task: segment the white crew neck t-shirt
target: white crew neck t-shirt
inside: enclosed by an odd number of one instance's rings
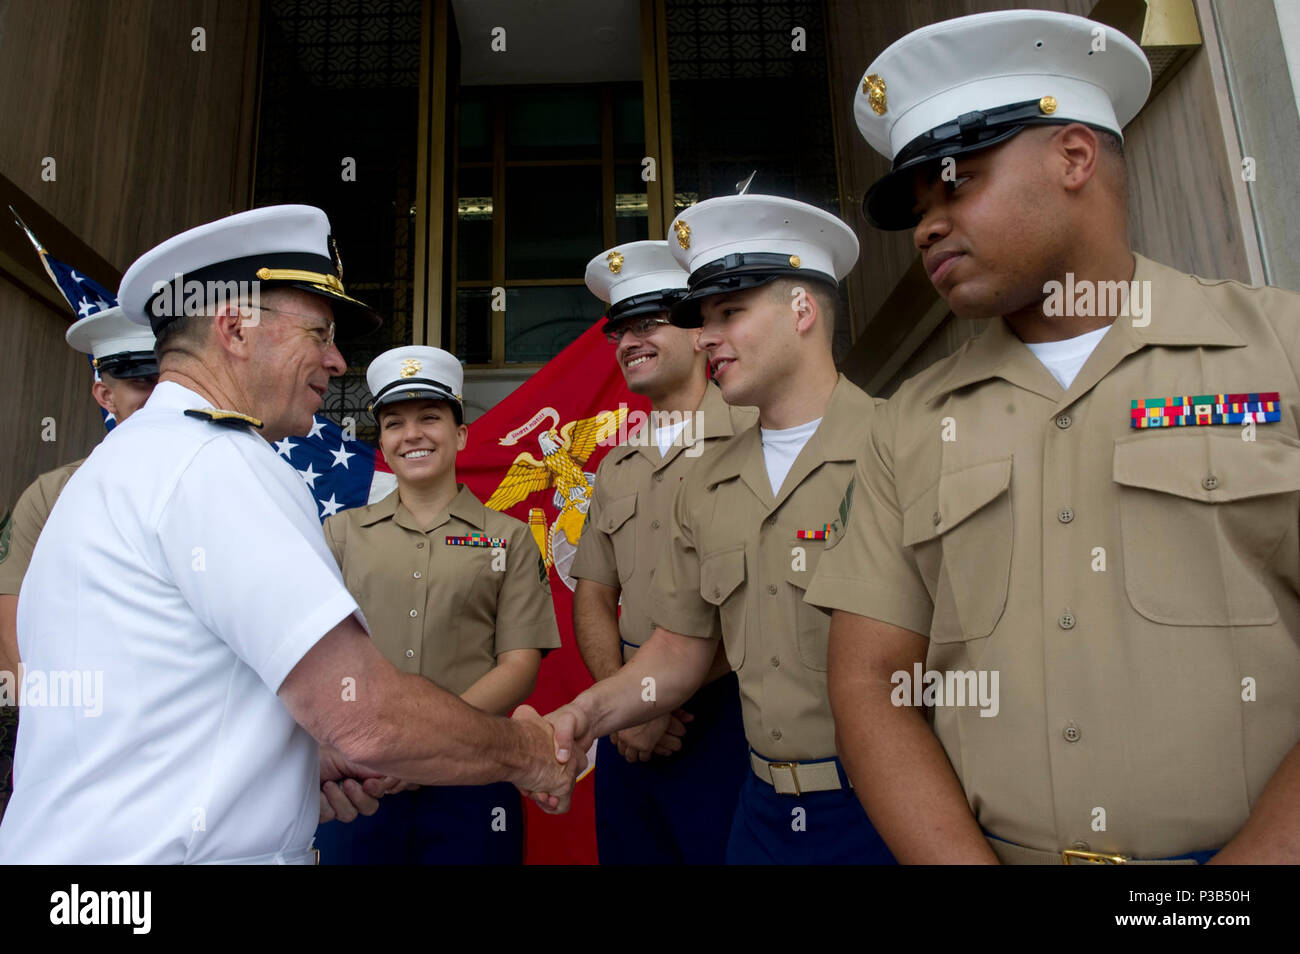
[[[1026,343],[1026,347],[1036,356],[1064,389],[1068,390],[1074,379],[1109,329],[1109,325],[1065,340],[1035,343]]]
[[[690,419],[687,417],[682,420],[670,425],[656,428],[655,433],[655,442],[659,449],[661,457],[666,456],[669,449],[685,428]]]
[[[799,453],[820,425],[822,417],[806,423],[785,429],[774,429],[760,428],[761,441],[765,464],[774,497],[778,494],[783,483]]]

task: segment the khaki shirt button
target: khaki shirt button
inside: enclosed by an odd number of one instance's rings
[[[1058,518],[1061,523],[1070,523],[1073,519],[1074,515],[1071,508],[1063,508],[1058,513]]]
[[[935,526],[938,526],[942,521],[941,514],[937,511],[935,511],[932,516],[932,521]]]
[[[767,589],[770,595],[775,595],[778,591],[778,587],[774,584],[768,584]]]
[[[1072,419],[1070,415],[1066,413],[1062,413],[1056,417],[1056,425],[1061,429],[1066,429],[1070,427],[1072,423]]]
[[[770,734],[772,739],[779,740],[783,737],[780,729],[773,729]]]
[[[1074,616],[1071,613],[1067,612],[1060,615],[1058,622],[1061,628],[1068,630],[1074,628],[1076,620]]]
[[[714,586],[712,591],[712,595],[716,598],[720,596],[720,587]]]
[[[661,482],[663,478],[662,472],[655,472],[653,475],[653,479],[657,482]]]
[[[770,663],[773,668],[778,668],[780,664],[779,657],[773,655],[770,660]]]
[[[660,528],[660,523],[657,519],[652,521],[651,525],[652,529],[656,530]]]
[[[423,549],[426,543],[422,542],[418,542],[416,545],[417,549]]]
[[[417,570],[413,572],[413,578],[418,579],[420,579],[422,576],[421,572]]]
[[[1083,851],[1089,851],[1090,847],[1088,843],[1083,841],[1076,841],[1071,846],[1072,850]]]
[[[1064,729],[1063,734],[1066,741],[1071,743],[1079,741],[1081,737],[1081,733],[1076,723],[1071,721],[1067,723]]]
[[[1219,482],[1217,476],[1213,474],[1209,474],[1202,479],[1202,487],[1209,492],[1217,488]]]
[[[407,658],[413,658],[414,654],[414,650],[408,649],[405,654]]]
[[[411,609],[409,613],[410,617],[414,618],[418,616],[418,611],[415,609]]]

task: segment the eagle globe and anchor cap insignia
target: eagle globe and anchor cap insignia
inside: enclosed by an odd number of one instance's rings
[[[682,220],[678,219],[673,226],[678,243],[683,250],[690,248],[691,230],[690,226]]]
[[[514,445],[549,419],[552,425],[541,431],[536,438],[543,455],[540,461],[527,451],[519,454],[484,506],[502,513],[535,493],[553,489],[552,504],[559,513],[548,527],[545,509],[539,506],[530,508],[527,523],[540,552],[539,577],[555,566],[560,578],[572,592],[577,584],[569,571],[576,553],[594,487],[595,474],[582,468],[599,445],[617,435],[627,416],[627,409],[604,410],[589,418],[575,420],[561,426],[558,410],[548,406],[539,410],[524,424],[514,429],[497,442],[504,447]]]
[[[869,74],[864,78],[862,91],[868,98],[868,105],[878,115],[884,115],[887,111],[887,103],[886,84],[882,77],[877,74]]]
[[[422,367],[421,363],[417,359],[411,358],[406,358],[402,362],[399,374],[401,378],[408,378],[412,377],[420,371]]]
[[[624,262],[624,258],[623,254],[617,251],[612,251],[606,256],[608,263],[609,272],[616,274],[620,273]]]

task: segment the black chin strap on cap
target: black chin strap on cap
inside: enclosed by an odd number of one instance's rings
[[[1043,112],[1042,100],[1034,99],[985,110],[976,110],[963,114],[952,121],[936,127],[916,137],[898,152],[892,165],[892,171],[932,159],[959,154],[1012,135],[1027,125],[1065,124],[1076,121],[1068,118],[1057,119]]]
[[[411,387],[415,385],[425,385],[442,392],[449,400],[458,401],[451,387],[443,383],[432,379],[411,377],[412,378],[402,378],[385,385],[373,398],[372,405],[377,406],[384,396],[393,391]]]

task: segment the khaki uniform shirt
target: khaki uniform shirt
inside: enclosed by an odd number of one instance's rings
[[[21,494],[11,515],[0,526],[0,595],[18,595],[40,533],[59,495],[72,475],[85,460],[81,459],[64,465],[40,476]]]
[[[756,408],[727,406],[718,387],[710,383],[698,412],[662,457],[649,426],[633,436],[639,443],[628,442],[609,451],[598,469],[595,486],[580,545],[571,570],[574,576],[621,589],[622,603],[618,624],[626,661],[652,634],[651,585],[657,561],[668,538],[674,502],[682,479],[703,461],[707,461],[727,440],[757,422]]]
[[[746,736],[753,751],[772,760],[807,761],[835,756],[834,730],[826,686],[827,615],[804,603],[803,595],[821,556],[827,525],[837,519],[838,508],[853,474],[854,458],[866,440],[876,402],[841,375],[819,426],[798,455],[775,499],[765,465],[759,426],[752,426],[702,462],[683,483],[675,507],[669,544],[662,553],[653,585],[650,614],[657,625],[683,635],[718,638],[715,616],[720,610],[721,634],[729,663],[738,674]]]
[[[860,464],[845,536],[827,549],[807,601],[884,621],[929,636],[926,670],[998,673],[996,716],[951,697],[932,710],[934,728],[984,830],[1006,841],[1050,852],[1077,846],[1149,860],[1220,848],[1237,833],[1282,758],[1300,738],[1300,441],[1296,438],[1300,400],[1300,297],[1284,291],[1196,279],[1138,257],[1135,280],[1151,282],[1145,315],[1117,318],[1066,392],[1000,318],[959,351],[906,382],[878,416]],[[1129,423],[1135,399],[1279,391],[1282,420],[1247,428],[1238,423],[1134,429]]]
[[[394,493],[373,504],[342,512],[327,519],[322,528],[348,587],[363,611],[377,649],[402,672],[421,674],[446,690],[460,695],[495,666],[497,654],[510,650],[536,648],[545,651],[561,645],[545,565],[527,526],[519,520],[487,508],[462,484],[455,499],[429,526],[420,526]],[[466,538],[474,534],[505,540],[504,547],[448,544],[448,538]]]

